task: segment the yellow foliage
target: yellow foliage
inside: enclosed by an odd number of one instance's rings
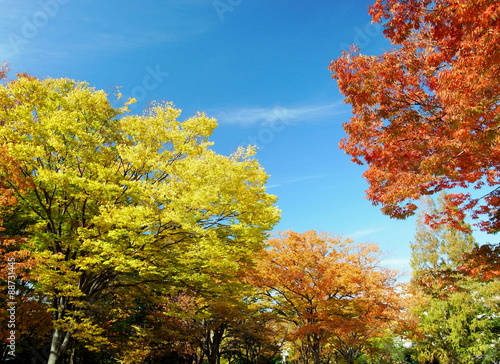
[[[210,149],[209,137],[218,124],[201,112],[183,122],[178,120],[181,112],[170,103],[155,104],[144,116],[121,115],[134,100],[128,100],[121,109],[112,108],[105,92],[91,88],[87,84],[66,79],[39,79],[23,76],[16,80],[0,86],[0,146],[17,161],[21,173],[31,181],[33,187],[28,191],[16,190],[20,207],[33,221],[27,228],[35,256],[40,262],[36,272],[39,281],[38,292],[51,299],[56,310],[58,325],[72,332],[75,339],[99,345],[104,344],[102,332],[91,320],[94,308],[83,311],[84,303],[95,302],[103,297],[112,300],[117,293],[111,290],[113,286],[124,282],[130,286],[141,285],[143,281],[154,282],[161,289],[168,290],[172,284],[184,280],[215,289],[222,276],[233,277],[262,245],[267,233],[279,219],[279,211],[274,205],[276,198],[264,192],[267,175],[254,157],[254,149],[240,149],[231,156],[220,155]],[[3,173],[0,178],[8,184],[11,176]],[[79,317],[84,312],[89,317]]]

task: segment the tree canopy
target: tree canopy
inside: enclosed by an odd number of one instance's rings
[[[379,266],[380,257],[377,246],[370,244],[358,244],[350,240],[310,231],[303,233],[289,231],[267,241],[268,249],[262,251],[258,259],[256,272],[251,277],[253,284],[260,288],[270,302],[270,307],[277,312],[280,317],[291,325],[290,338],[302,344],[299,358],[305,362],[322,363],[322,358],[338,354],[348,363],[353,363],[369,344],[369,339],[380,335],[396,318],[401,307],[398,301],[395,282],[396,272]]]
[[[0,319],[1,363],[41,362],[51,364],[150,364],[163,362],[174,364],[383,364],[396,363],[489,364],[500,359],[500,244],[476,244],[468,216],[485,232],[500,232],[500,150],[499,146],[500,0],[376,0],[368,9],[374,22],[382,23],[393,48],[380,55],[365,55],[355,46],[330,63],[330,69],[353,112],[340,146],[358,164],[367,164],[368,198],[390,216],[403,219],[417,212],[417,201],[423,202],[411,248],[412,281],[403,284],[375,243],[358,243],[348,238],[315,231],[270,233],[281,217],[276,198],[265,190],[268,176],[256,158],[256,146],[238,147],[230,156],[217,153],[211,138],[218,122],[200,111],[181,122],[181,111],[169,102],[152,102],[140,116],[129,110],[135,99],[123,100],[119,91],[114,97],[85,83],[63,78],[40,79],[23,73],[7,81],[8,64],[0,65]],[[165,74],[157,65],[132,92],[144,95]],[[317,112],[318,108],[273,112],[271,116],[256,108],[257,117],[270,119]],[[436,205],[431,196],[438,193],[442,196]],[[278,129],[263,127],[258,135]]]
[[[369,183],[368,198],[375,204],[381,204],[384,213],[397,218],[404,218],[414,213],[417,207],[414,202],[424,195],[430,195],[442,190],[453,189],[448,195],[446,208],[441,215],[429,217],[430,223],[447,223],[460,229],[467,212],[475,219],[480,219],[477,223],[484,231],[495,232],[500,229],[500,194],[499,149],[500,50],[497,46],[500,40],[500,4],[495,0],[466,1],[462,0],[412,1],[377,0],[370,10],[374,22],[383,22],[385,36],[394,44],[395,48],[378,56],[363,55],[355,48],[330,63],[330,69],[354,114],[349,123],[343,124],[348,136],[340,145],[358,163],[366,163],[369,169],[363,174]],[[455,189],[471,187],[484,191],[481,196],[473,195],[468,191],[460,192]]]
[[[254,150],[241,148],[229,157],[219,155],[210,149],[209,137],[217,122],[201,113],[182,122],[176,120],[181,112],[168,103],[155,105],[144,116],[126,115],[126,108],[116,109],[112,107],[106,94],[85,84],[66,79],[38,79],[21,74],[17,79],[0,86],[0,147],[13,161],[20,176],[28,181],[30,188],[22,188],[17,175],[4,167],[0,175],[0,183],[9,188],[16,200],[17,208],[28,217],[26,227],[27,249],[32,251],[37,263],[33,272],[37,291],[48,299],[53,315],[53,331],[49,363],[55,363],[74,340],[93,350],[109,343],[102,334],[105,328],[99,325],[93,311],[102,300],[111,303],[125,288],[146,290],[150,287],[165,291],[183,285],[195,285],[202,290],[209,290],[222,280],[226,281],[248,262],[254,252],[259,250],[268,230],[277,222],[279,216],[274,197],[265,192],[266,173],[253,157]]]

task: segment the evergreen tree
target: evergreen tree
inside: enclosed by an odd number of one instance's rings
[[[415,241],[410,243],[412,251],[411,258],[411,266],[413,270],[413,275],[417,276],[430,271],[456,269],[461,259],[462,254],[470,251],[477,246],[472,234],[458,230],[448,226],[442,225],[431,227],[425,223],[426,216],[435,214],[442,210],[444,205],[445,195],[441,195],[437,203],[429,197],[423,200],[424,207],[417,221],[417,225],[415,237]]]
[[[430,199],[425,201],[426,207],[424,212],[417,221],[417,230],[414,241],[411,245],[412,251],[411,263],[413,270],[413,277],[411,287],[417,299],[413,312],[418,322],[413,331],[415,344],[416,359],[420,362],[437,362],[446,364],[465,363],[491,363],[492,357],[498,355],[491,350],[498,344],[498,320],[499,304],[498,295],[499,279],[484,280],[470,275],[464,269],[467,258],[478,247],[472,235],[447,226],[441,225],[434,228],[424,225],[425,214],[435,214],[442,210],[445,196],[441,196],[437,205]]]

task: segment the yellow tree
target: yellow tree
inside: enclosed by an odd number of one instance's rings
[[[199,113],[183,122],[177,121],[181,111],[167,103],[155,105],[144,116],[124,115],[126,108],[114,109],[103,91],[98,91],[85,84],[66,79],[51,79],[41,80],[21,74],[16,80],[0,86],[0,120],[4,121],[0,128],[1,147],[16,160],[20,173],[32,183],[29,191],[18,188],[9,173],[1,173],[1,182],[12,188],[19,204],[34,222],[29,225],[27,237],[34,248],[39,263],[34,273],[37,278],[37,289],[50,298],[53,324],[49,364],[57,363],[75,340],[92,350],[109,344],[92,310],[104,301],[111,307],[118,291],[131,294],[133,288],[166,290],[185,281],[196,280],[210,285],[209,272],[220,269],[237,270],[238,265],[247,262],[255,251],[259,250],[268,230],[277,222],[279,213],[274,206],[275,198],[265,192],[266,174],[254,158],[252,149],[240,149],[229,157],[214,153],[208,140],[217,122]]]
[[[316,364],[320,363],[328,344],[349,363],[353,363],[370,338],[377,336],[394,320],[394,315],[399,311],[395,281],[396,273],[379,266],[380,256],[377,246],[370,244],[357,244],[350,240],[309,231],[304,233],[288,231],[275,238],[268,240],[268,249],[262,251],[257,261],[257,269],[251,281],[260,288],[272,303],[273,309],[293,326],[291,338],[298,338],[304,347],[306,356]]]

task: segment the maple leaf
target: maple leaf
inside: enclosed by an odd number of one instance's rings
[[[500,102],[500,26],[500,2],[493,0],[466,1],[428,0],[378,0],[369,9],[374,21],[384,23],[386,36],[396,47],[378,56],[364,56],[355,48],[330,63],[330,67],[341,91],[352,106],[354,116],[343,126],[349,136],[341,142],[341,147],[359,163],[367,163],[368,169],[364,175],[369,183],[367,197],[375,204],[382,204],[384,213],[393,217],[405,218],[415,213],[414,199],[446,189],[461,188],[486,189],[485,194],[479,198],[449,193],[448,207],[441,215],[432,217],[431,222],[465,229],[462,222],[468,213],[482,230],[493,232],[500,230],[500,199],[498,193],[500,182],[499,112]]]

